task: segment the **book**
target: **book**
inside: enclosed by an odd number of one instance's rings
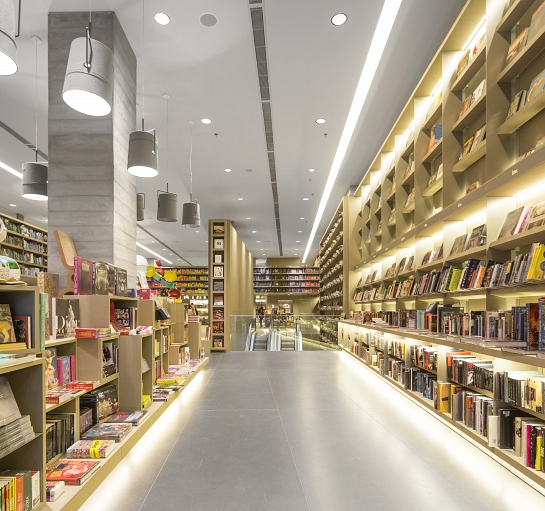
[[[223,249],[224,247],[224,239],[222,238],[217,238],[215,239],[214,240],[214,249]]]
[[[15,342],[20,343],[25,343],[27,348],[28,349],[32,348],[32,339],[31,320],[31,316],[12,316],[13,325],[15,336]]]
[[[0,375],[0,426],[5,426],[21,418],[21,414],[12,390],[7,376],[3,374],[4,375]]]
[[[57,357],[57,370],[59,385],[61,387],[72,381],[71,371],[70,366],[70,356],[63,356],[61,357]]]
[[[459,62],[457,68],[456,77],[458,78],[464,71],[467,67],[469,63],[470,59],[470,49],[466,50]]]
[[[87,391],[96,389],[100,385],[100,381],[80,380],[75,380],[64,386],[67,390],[83,390]]]
[[[531,208],[527,206],[524,206],[512,211],[508,213],[499,234],[498,239],[500,239],[520,233],[523,229],[525,221],[530,213]]]
[[[133,411],[129,412],[125,411],[119,411],[106,419],[105,423],[129,423],[136,426],[141,422],[147,412],[148,411]]]
[[[526,96],[526,104],[530,103],[533,99],[542,92],[545,86],[545,70],[537,75],[532,81],[529,88],[528,92]]]
[[[119,424],[113,423],[104,423],[95,425],[83,434],[81,438],[88,440],[113,440],[116,442],[120,442],[130,431],[133,426],[131,424],[123,423]]]
[[[91,458],[95,459],[106,458],[115,449],[115,442],[111,440],[81,440],[70,446],[66,451],[66,456],[68,459]]]
[[[508,119],[518,112],[521,106],[525,105],[527,90],[522,90],[516,94],[511,103],[508,111],[506,119]]]
[[[479,188],[479,181],[475,181],[471,185],[470,184],[466,190],[466,195],[467,195]]]
[[[106,263],[98,261],[93,263],[94,267],[93,272],[93,284],[94,294],[101,295],[108,295],[110,286],[109,279],[109,265]]]
[[[534,251],[530,262],[527,276],[526,281],[536,281],[540,282],[544,280],[545,260],[545,245],[539,245]]]
[[[55,298],[56,328],[56,334],[57,338],[74,338],[75,336],[76,329],[79,325],[80,318],[79,311],[79,299]]]
[[[462,108],[459,114],[459,119],[461,119],[470,107],[472,103],[474,98],[474,94],[471,94],[466,97],[462,104]]]
[[[474,136],[471,136],[463,145],[462,153],[460,159],[461,159],[467,155],[470,151],[474,138]]]
[[[225,232],[225,226],[222,224],[213,224],[213,234],[224,234]]]
[[[473,143],[470,152],[472,152],[485,140],[486,136],[486,124],[480,128],[475,132]]]
[[[217,277],[222,278],[224,275],[223,270],[224,272],[224,270],[223,266],[218,266],[216,264],[213,268],[213,277]]]
[[[0,343],[15,343],[16,341],[15,332],[11,313],[10,304],[0,304]]]
[[[486,84],[486,80],[482,80],[477,86],[474,91],[472,95],[473,99],[472,98],[472,103],[475,103],[485,92]]]
[[[486,223],[473,229],[468,241],[466,249],[467,250],[481,246],[486,243]]]
[[[517,38],[513,41],[509,47],[506,59],[506,65],[508,65],[520,52],[524,47],[526,43],[528,35],[528,28],[524,28],[520,33]]]
[[[76,485],[78,486],[84,483],[94,472],[100,466],[98,461],[92,461],[90,460],[80,461],[64,459],[54,463],[54,464],[49,467],[50,469],[46,476],[46,481],[62,481],[67,485]]]
[[[526,221],[521,230],[530,230],[536,227],[543,225],[545,222],[545,200],[533,206],[527,217]]]
[[[93,295],[93,261],[78,256],[74,256],[74,295]]]
[[[128,287],[127,284],[127,270],[120,268],[116,268],[116,275],[115,296],[127,296]]]
[[[46,481],[46,502],[54,502],[64,493],[65,489],[65,485],[64,481]]]
[[[467,236],[467,233],[457,237],[454,241],[450,254],[450,256],[457,254],[464,251],[465,246],[468,235]]]
[[[56,334],[56,330],[54,325],[55,317],[52,313],[52,299],[58,297],[59,287],[59,275],[46,272],[40,272],[37,277],[38,287],[41,293],[44,293],[48,296],[46,300],[47,304],[44,311],[45,313],[45,340],[55,339]]]

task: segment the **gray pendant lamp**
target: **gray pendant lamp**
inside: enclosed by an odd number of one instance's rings
[[[35,79],[35,162],[27,162],[22,164],[22,185],[21,192],[23,197],[27,199],[39,201],[44,201],[48,200],[47,186],[48,176],[48,164],[45,162],[38,162],[38,117],[37,94],[37,60],[38,62],[37,48],[42,42],[41,38],[33,35],[30,39],[36,44]]]
[[[167,184],[167,190],[166,192],[158,190],[157,195],[158,206],[157,211],[157,220],[164,222],[177,222],[177,194],[171,193],[168,192],[168,182]]]
[[[90,10],[89,15],[89,25],[86,29],[86,37],[75,38],[71,44],[65,77],[62,96],[65,103],[73,109],[81,113],[92,116],[105,116],[111,112],[113,100],[113,53],[108,47],[99,41],[91,38],[92,23]]]
[[[136,177],[149,178],[154,177],[158,175],[158,144],[155,130],[149,131],[145,131],[144,119],[145,105],[145,60],[143,51],[142,60],[142,127],[141,131],[135,131],[130,134],[129,142],[128,161],[128,172]],[[145,5],[143,0],[143,48],[145,45]]]
[[[145,194],[143,193],[137,193],[137,221],[142,221],[144,220],[145,200]]]
[[[188,121],[190,128],[190,158],[189,162],[190,174],[190,202],[183,204],[182,217],[182,225],[194,228],[200,227],[200,206],[196,200],[194,202],[192,195],[192,183],[193,179],[192,168],[192,159],[193,143],[192,128],[194,124],[194,121]]]
[[[0,75],[11,75],[17,72],[18,67],[17,62],[17,49],[15,40],[16,36],[15,29],[15,16],[13,0],[0,0]],[[20,2],[19,4],[19,21],[20,19]]]

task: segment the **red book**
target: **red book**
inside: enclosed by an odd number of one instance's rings
[[[93,262],[75,255],[74,260],[74,295],[93,295]]]
[[[76,460],[64,459],[55,463],[47,474],[46,479],[48,481],[64,481],[66,485],[75,485],[79,486],[85,482],[99,466],[99,461],[81,460]]]
[[[99,386],[100,385],[100,381],[80,381],[76,380],[65,385],[65,388],[69,390],[93,390]]]

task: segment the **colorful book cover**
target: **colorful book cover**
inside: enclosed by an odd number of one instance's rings
[[[93,295],[93,261],[76,256],[74,258],[74,295]]]
[[[81,485],[99,466],[99,461],[89,461],[91,460],[80,461],[64,459],[53,464],[46,476],[46,481],[63,481],[68,485]]]
[[[544,1],[534,13],[533,13],[530,25],[528,36],[528,40],[532,40],[543,28],[545,25],[545,3]]]
[[[105,422],[108,423],[129,423],[134,425],[138,425],[141,421],[147,412],[148,411],[134,411],[130,412],[124,411],[119,411],[109,417]]]
[[[57,357],[57,371],[59,383],[59,386],[63,386],[71,381],[70,362],[70,356],[64,356],[62,357]]]
[[[463,145],[462,158],[469,154],[474,138],[472,135]]]
[[[13,323],[16,341],[16,342],[21,343],[25,343],[27,348],[28,349],[32,348],[33,342],[32,344],[31,316],[13,316]]]
[[[108,293],[111,295],[115,295],[116,289],[116,267],[111,264],[105,263],[103,264],[108,264]]]
[[[526,99],[526,104],[530,103],[538,95],[542,92],[545,86],[545,71],[543,71],[533,79],[529,88]]]
[[[527,90],[523,90],[516,94],[511,103],[508,112],[506,120],[515,115],[513,114],[517,113],[521,106],[525,104]]]
[[[539,335],[540,331],[539,312],[539,308],[538,303],[526,303],[526,310],[528,321],[527,325],[528,331],[526,332],[527,336],[527,345],[529,349],[539,349]]]
[[[545,298],[543,297],[538,299],[538,316],[540,328],[539,333],[539,349],[542,350],[545,345]]]
[[[468,234],[464,234],[462,235],[457,237],[454,241],[450,254],[450,256],[457,254],[464,251],[465,245],[467,238]]]
[[[498,237],[499,240],[505,237],[511,236],[516,233],[515,231],[518,225],[519,225],[519,221],[525,208],[524,206],[512,211],[508,213]]]
[[[87,458],[98,459],[107,457],[115,449],[115,442],[111,440],[80,440],[68,448],[65,455],[70,459]]]
[[[16,341],[15,333],[9,304],[0,304],[0,343],[15,343]]]
[[[127,296],[127,270],[120,268],[116,268],[116,285],[115,294],[118,296]]]
[[[463,72],[465,70],[469,63],[470,55],[470,50],[468,49],[463,55],[458,64],[457,69],[456,77],[459,77]]]
[[[76,329],[79,325],[80,318],[79,311],[79,299],[56,298],[55,301],[57,324],[56,334],[58,338],[74,338]]]
[[[527,276],[527,281],[535,281],[542,282],[543,280],[545,268],[545,245],[537,246],[533,253],[532,260],[531,260]]]
[[[56,329],[54,324],[55,318],[52,312],[52,300],[58,296],[59,288],[59,275],[46,272],[39,272],[37,278],[38,287],[41,293],[45,293],[47,296],[46,304],[43,308],[45,312],[45,340],[55,339],[55,333]]]
[[[510,63],[520,52],[523,48],[525,46],[528,34],[528,28],[524,28],[521,32],[517,38],[513,42],[510,46],[507,54],[506,61],[506,65]]]
[[[94,280],[93,284],[94,294],[101,295],[109,295],[109,264],[102,262],[95,262],[94,267],[93,276]]]
[[[119,442],[125,437],[133,426],[130,424],[124,423],[120,424],[112,423],[102,423],[94,426],[81,436],[84,439],[93,439],[112,440]]]

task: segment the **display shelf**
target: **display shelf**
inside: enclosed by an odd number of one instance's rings
[[[499,23],[496,30],[499,32],[511,31],[518,22],[525,12],[527,11],[534,1],[535,0],[515,0],[511,6],[507,9]]]
[[[457,120],[452,127],[452,132],[462,131],[470,124],[475,120],[485,111],[486,107],[486,93],[482,92],[484,93],[474,102],[473,102],[469,108],[462,117]]]
[[[485,257],[487,250],[486,246],[479,246],[451,256],[447,257],[446,263],[452,263],[461,262],[465,261],[470,258],[474,258]]]
[[[442,267],[444,263],[444,261],[441,257],[441,259],[430,262],[424,265],[421,265],[417,267],[417,271],[422,272],[430,271],[434,269]]]
[[[441,140],[437,141],[432,149],[430,149],[422,159],[422,163],[427,163],[431,162],[435,159],[442,153],[443,139],[439,139]]]
[[[415,171],[416,170],[412,170],[410,173],[405,176],[402,182],[403,187],[404,186],[409,184],[413,182],[414,181]]]
[[[414,152],[414,135],[411,135],[406,144],[404,149],[401,154],[401,158],[405,158],[409,157],[412,152]]]
[[[490,248],[502,250],[510,250],[520,246],[530,245],[528,244],[543,242],[545,239],[545,226],[541,226],[534,229],[522,232],[518,234],[511,236],[499,239],[490,243]]]
[[[529,40],[523,48],[513,60],[499,73],[497,81],[499,83],[511,82],[515,78],[539,56],[545,49],[545,27],[544,27],[530,40]]]
[[[461,92],[468,84],[475,75],[480,68],[485,64],[486,60],[486,47],[483,47],[472,59],[466,68],[458,78],[454,82],[451,88],[452,92]]]
[[[538,96],[529,103],[527,103],[521,107],[519,109],[514,115],[505,121],[502,125],[498,127],[497,132],[500,135],[508,135],[516,131],[532,119],[544,109],[545,109],[545,92],[541,92]]]
[[[427,197],[431,197],[436,194],[439,190],[443,189],[443,177],[438,178],[433,184],[429,186],[422,192],[422,196]]]
[[[401,212],[404,214],[408,214],[414,211],[415,209],[415,202],[413,199],[413,201],[403,208]]]
[[[456,163],[452,168],[452,173],[459,173],[463,172],[480,159],[486,155],[486,139],[478,145],[476,149],[472,151]]]
[[[442,116],[442,110],[443,106],[440,102],[434,109],[432,113],[431,113],[423,124],[422,126],[422,130],[428,130],[432,128]]]

